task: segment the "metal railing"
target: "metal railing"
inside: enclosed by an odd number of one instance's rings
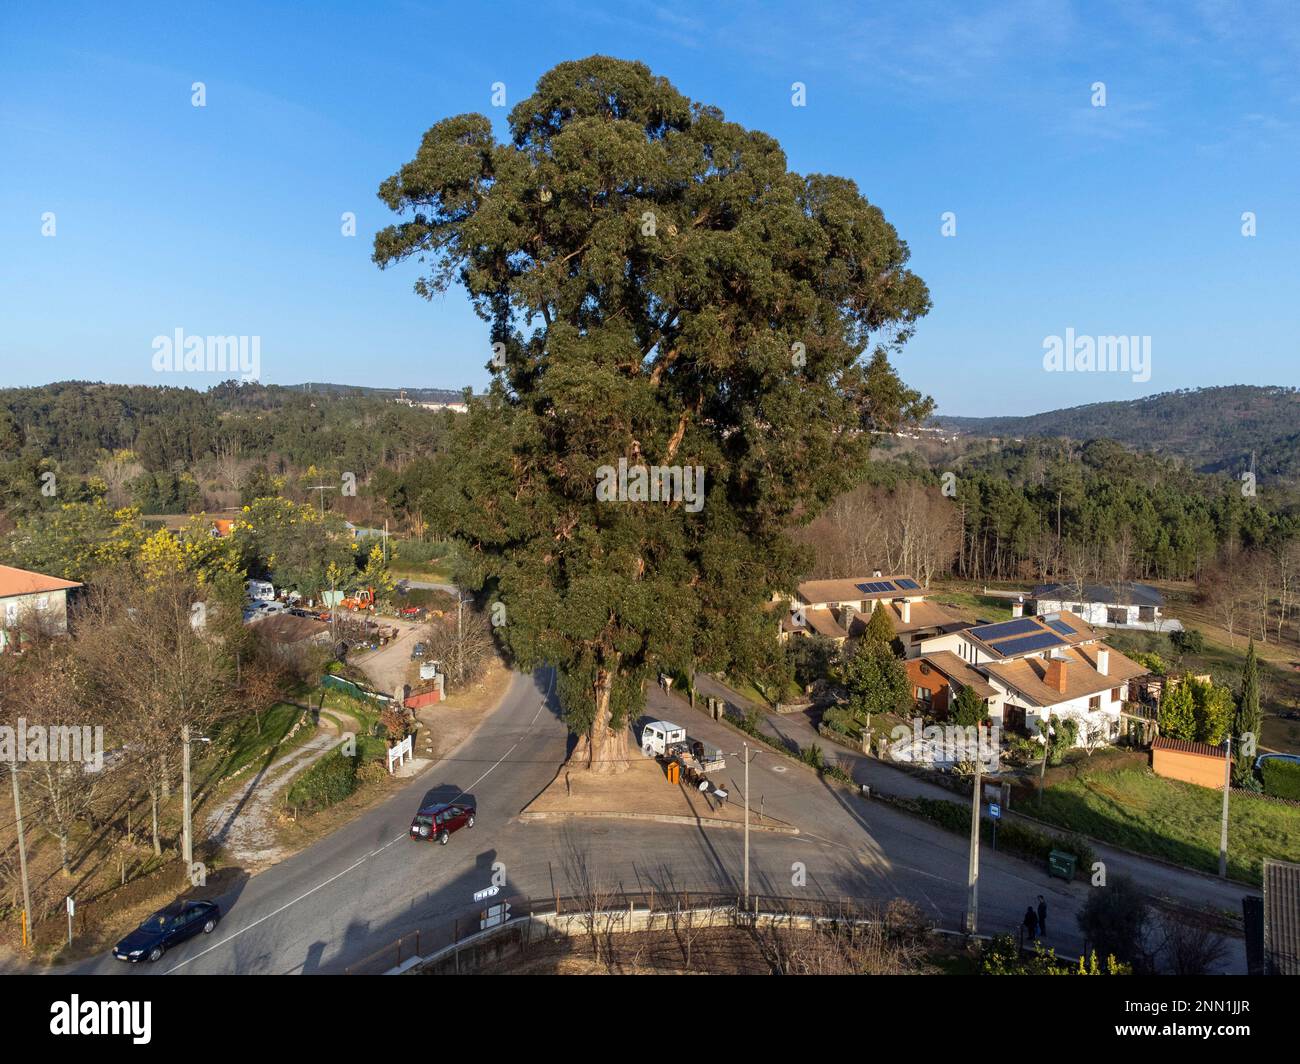
[[[728,910],[737,923],[759,916],[811,918],[832,925],[846,923],[855,925],[876,922],[885,914],[881,902],[847,898],[825,898],[817,899],[753,894],[746,905],[736,894],[701,891],[659,892],[653,890],[638,892],[615,891],[535,899],[519,895],[493,897],[486,905],[509,904],[509,918],[488,929],[495,931],[522,925],[527,917],[591,916],[604,922],[620,913],[687,917],[705,910]],[[481,919],[486,908],[409,931],[345,968],[345,975],[379,975],[393,970],[417,957],[427,958],[485,934]]]

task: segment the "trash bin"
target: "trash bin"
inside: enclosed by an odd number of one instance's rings
[[[1049,875],[1059,877],[1069,881],[1074,879],[1077,863],[1077,855],[1068,852],[1059,850],[1053,850],[1049,852],[1048,863]]]

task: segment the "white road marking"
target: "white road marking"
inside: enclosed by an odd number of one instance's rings
[[[404,831],[401,835],[358,860],[349,866],[279,908],[237,931],[192,957],[175,965],[162,974],[171,974],[217,949],[264,922],[276,916],[340,878],[397,843],[406,839],[408,833]],[[505,754],[471,783],[471,789],[476,786],[507,759],[522,742],[522,735]],[[530,731],[549,699],[554,676],[552,672],[546,696],[542,699],[528,727]],[[462,791],[458,798],[469,791]]]

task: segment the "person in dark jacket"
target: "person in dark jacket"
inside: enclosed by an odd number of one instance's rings
[[[1034,908],[1031,906],[1027,908],[1023,921],[1023,925],[1026,941],[1034,939],[1037,935],[1038,923],[1037,917]]]
[[[1047,907],[1043,895],[1038,895],[1037,916],[1039,932],[1042,936],[1046,937],[1046,929]]]

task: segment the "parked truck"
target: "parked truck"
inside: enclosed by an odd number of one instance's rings
[[[689,736],[685,728],[672,722],[660,720],[648,723],[642,730],[641,743],[642,752],[663,762],[676,759],[683,768],[701,774],[725,768],[725,759],[720,749],[713,745]]]
[[[341,608],[355,612],[363,610],[373,611],[375,603],[374,588],[367,587],[359,591],[356,595],[345,598],[338,604]]]

